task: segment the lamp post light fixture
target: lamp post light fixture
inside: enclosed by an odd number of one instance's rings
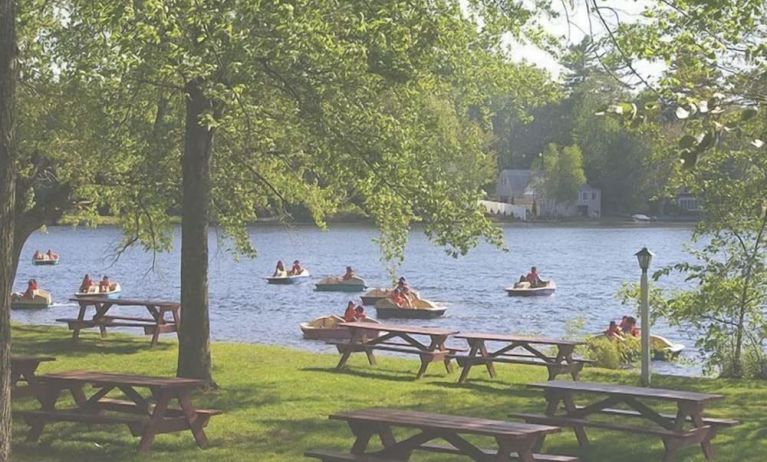
[[[640,306],[641,328],[641,348],[642,352],[641,359],[641,384],[646,387],[650,386],[651,382],[650,359],[651,359],[650,338],[649,292],[648,283],[648,270],[654,254],[644,246],[640,251],[635,254],[642,271],[640,285]]]

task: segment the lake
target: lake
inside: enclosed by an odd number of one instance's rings
[[[604,227],[559,227],[513,224],[503,227],[508,253],[485,244],[456,260],[428,242],[423,233],[413,232],[400,273],[422,296],[449,307],[446,317],[427,321],[399,321],[465,330],[562,336],[578,323],[583,323],[582,334],[603,331],[610,320],[631,312],[614,297],[622,283],[638,281],[640,273],[634,253],[644,246],[656,253],[651,270],[689,258],[683,249],[691,235],[691,228],[650,226]],[[334,225],[326,232],[311,227],[255,226],[249,230],[259,258],[234,261],[227,250],[230,245],[212,230],[210,237],[210,311],[213,340],[279,344],[312,350],[335,351],[323,344],[302,340],[298,324],[331,313],[342,314],[347,302],[359,295],[329,292],[315,292],[311,282],[295,286],[266,285],[265,277],[271,275],[278,258],[288,264],[298,258],[312,274],[314,282],[327,275],[341,275],[348,264],[373,287],[390,285],[390,279],[374,239],[379,233],[366,225]],[[11,320],[24,323],[54,324],[57,317],[74,317],[75,305],[68,302],[86,272],[96,279],[105,274],[122,285],[123,296],[179,299],[180,247],[178,236],[173,252],[154,255],[134,247],[114,261],[115,250],[121,238],[120,230],[112,227],[88,228],[51,227],[32,236],[24,248],[14,288],[23,291],[29,278],[36,278],[40,287],[51,291],[55,304],[47,310],[13,311]],[[555,296],[540,298],[509,298],[504,290],[535,264],[544,279],[555,279],[558,288]],[[672,328],[659,320],[653,331],[688,346],[683,361],[673,364],[656,362],[653,367],[657,372],[698,375],[701,369],[689,360],[695,357],[692,336],[684,329]],[[32,266],[33,251],[50,249],[61,254],[60,265],[50,267]],[[664,282],[683,289],[685,283],[679,276]]]

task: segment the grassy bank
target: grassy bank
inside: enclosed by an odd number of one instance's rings
[[[197,449],[189,432],[157,436],[152,454],[140,458],[136,452],[138,442],[124,426],[97,427],[78,424],[57,424],[47,427],[39,443],[25,443],[26,426],[16,420],[14,427],[14,461],[107,461],[159,460],[208,461],[300,461],[305,450],[315,448],[349,449],[353,437],[343,423],[328,421],[327,415],[336,411],[376,406],[403,408],[503,419],[509,411],[542,412],[545,403],[540,392],[524,387],[525,383],[545,380],[544,368],[500,365],[498,378],[490,381],[479,367],[472,371],[472,380],[466,385],[456,385],[457,374],[449,375],[435,363],[423,381],[413,381],[417,361],[379,355],[379,367],[371,368],[362,357],[353,358],[348,372],[334,371],[337,355],[313,353],[262,345],[219,343],[213,345],[214,373],[220,389],[195,396],[197,406],[226,410],[224,415],[214,418],[206,431],[212,446],[206,450]],[[102,342],[91,332],[76,346],[70,342],[68,330],[15,325],[13,353],[56,355],[58,361],[42,364],[40,372],[77,369],[116,371],[156,375],[173,375],[176,361],[176,344],[168,341],[151,350],[143,337],[113,336]],[[767,452],[767,386],[762,382],[657,377],[654,385],[696,391],[723,393],[727,398],[711,407],[711,415],[740,418],[744,423],[719,435],[715,441],[719,461],[763,461]],[[607,462],[620,460],[627,462],[660,461],[663,445],[655,438],[591,431],[592,446],[580,455],[584,461]],[[567,431],[546,440],[545,452],[579,454],[573,433]],[[592,368],[585,373],[582,380],[635,384],[637,376]],[[678,461],[704,461],[699,448],[689,448],[680,452]],[[442,455],[415,454],[413,461],[450,461],[466,460]],[[35,401],[14,402],[14,408],[35,407]]]

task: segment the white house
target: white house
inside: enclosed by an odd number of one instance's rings
[[[499,202],[523,206],[538,216],[567,217],[580,216],[595,218],[601,216],[601,190],[586,184],[582,185],[577,194],[570,202],[558,202],[546,198],[541,185],[543,177],[543,172],[518,169],[508,169],[501,171],[496,187],[496,196]]]

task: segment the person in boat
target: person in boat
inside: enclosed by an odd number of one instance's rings
[[[94,283],[91,279],[88,274],[85,274],[85,275],[81,283],[81,285],[79,289],[79,292],[83,293],[87,293],[92,285],[94,285]]]
[[[353,270],[351,266],[346,266],[346,271],[342,278],[343,281],[347,281],[352,279],[356,277]]]
[[[22,294],[22,298],[29,299],[33,299],[35,295],[35,293],[38,289],[38,287],[37,283],[35,279],[31,279],[28,281],[28,285],[26,291]]]
[[[349,301],[343,317],[345,322],[353,322],[357,320],[357,316],[355,307],[355,303],[353,301]]]
[[[362,321],[366,319],[367,317],[364,311],[364,307],[361,305],[357,305],[355,309],[355,314],[354,316],[356,321]]]
[[[391,293],[389,297],[392,302],[399,307],[405,307],[408,303],[408,299],[405,294],[405,291],[409,289],[405,288],[402,288],[398,286],[398,287],[394,289]]]
[[[535,266],[533,266],[529,272],[526,277],[526,281],[530,283],[531,288],[535,288],[545,286],[545,283],[540,279],[539,275]]]
[[[58,258],[58,254],[57,254],[50,249],[48,249],[46,253],[47,258],[53,260],[57,259]]]
[[[109,279],[105,274],[102,279],[99,283],[99,291],[102,292],[107,292],[109,291],[111,287],[111,283]]]
[[[42,252],[41,252],[38,250],[36,250],[33,256],[33,259],[36,260],[40,260],[44,258]]]
[[[611,340],[616,339],[623,339],[623,332],[615,321],[610,321],[608,329],[604,333],[607,338]]]
[[[301,266],[299,261],[295,260],[291,269],[289,273],[287,274],[292,275],[298,275],[302,274],[304,270]]]
[[[630,316],[626,316],[626,325],[622,330],[625,335],[629,335],[633,337],[637,337],[640,336],[640,331],[637,325],[637,321],[634,317]]]
[[[273,277],[285,277],[287,274],[283,262],[280,260],[278,260],[275,270],[273,274]]]

